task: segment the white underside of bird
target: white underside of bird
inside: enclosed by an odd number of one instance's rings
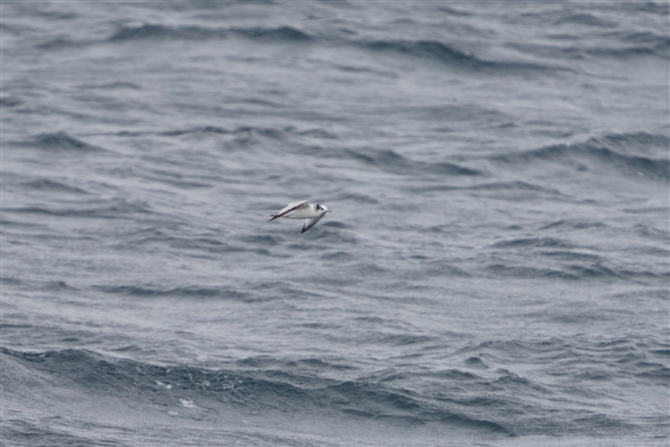
[[[270,222],[271,221],[281,217],[295,219],[305,219],[305,221],[301,233],[304,233],[317,223],[320,219],[324,217],[327,212],[332,212],[326,206],[319,204],[309,204],[310,200],[304,200],[290,203],[276,214],[271,216]]]

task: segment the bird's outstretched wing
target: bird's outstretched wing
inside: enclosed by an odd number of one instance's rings
[[[310,201],[311,200],[301,200],[303,201],[294,202],[289,204],[281,210],[276,214],[271,216],[271,218],[269,221],[279,218],[292,211],[307,205]]]
[[[315,225],[321,218],[323,218],[326,213],[325,212],[313,218],[305,220],[301,234],[305,232]]]

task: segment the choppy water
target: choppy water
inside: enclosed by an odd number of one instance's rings
[[[669,438],[669,159],[668,52],[670,45],[667,3],[244,2],[3,2],[0,21],[2,37],[2,191],[1,439],[4,446],[73,445],[449,445],[468,446],[535,445],[667,445]],[[309,198],[334,210],[303,236],[300,221],[266,219],[290,201]]]

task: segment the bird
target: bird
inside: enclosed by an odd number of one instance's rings
[[[301,234],[305,232],[315,225],[318,221],[324,217],[327,212],[333,212],[323,204],[310,204],[310,200],[304,200],[290,203],[278,212],[277,214],[271,215],[269,222],[281,217],[296,219],[305,219]]]

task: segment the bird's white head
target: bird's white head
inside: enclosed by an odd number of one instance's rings
[[[315,207],[317,211],[325,213],[326,212],[332,212],[332,211],[328,209],[325,205],[320,204],[316,204]]]

